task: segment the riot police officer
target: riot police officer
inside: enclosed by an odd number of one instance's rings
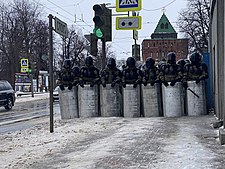
[[[181,73],[180,68],[176,63],[176,56],[174,52],[169,52],[167,55],[167,60],[166,64],[161,65],[160,68],[160,73],[159,77],[162,82],[165,86],[168,86],[168,82],[170,82],[170,85],[173,86],[174,86],[176,82],[180,81],[182,77]]]
[[[69,90],[71,90],[73,86],[74,76],[73,72],[71,68],[71,63],[70,59],[65,59],[63,63],[63,68],[60,72],[58,77],[58,81],[57,83],[62,91],[65,90],[65,87],[68,87]]]
[[[208,78],[207,67],[208,66],[204,63],[202,63],[202,56],[197,52],[195,52],[191,54],[189,60],[190,58],[190,63],[185,64],[185,73],[184,78],[186,81],[190,81],[191,80],[196,81],[197,85],[201,80],[204,80]]]
[[[132,57],[128,57],[126,61],[126,67],[123,69],[122,74],[122,85],[125,89],[127,83],[128,84],[133,84],[133,87],[136,88],[138,84],[141,84],[142,80],[143,74],[140,69],[139,70],[136,66],[136,62],[134,58]]]
[[[84,84],[90,84],[90,87],[92,87],[96,84],[100,84],[101,82],[100,76],[99,75],[99,71],[93,64],[93,58],[90,56],[88,56],[85,60],[85,66],[81,68],[80,73],[80,86],[83,87],[84,87]]]
[[[177,65],[179,66],[181,77],[182,75],[181,81],[184,88],[187,88],[187,82],[184,77],[185,75],[185,66],[188,61],[185,59],[180,59],[177,61]]]
[[[102,86],[105,87],[106,87],[106,84],[111,84],[111,87],[114,87],[116,83],[120,84],[121,82],[122,74],[120,70],[116,67],[116,62],[114,58],[109,58],[108,62],[107,63],[107,67],[101,72],[101,76]]]
[[[155,60],[153,58],[149,57],[146,60],[145,66],[143,67],[144,75],[143,79],[143,83],[146,87],[147,83],[150,83],[152,87],[154,84],[154,83],[158,82],[158,76],[159,72],[157,67],[155,65]]]
[[[74,66],[72,69],[73,75],[74,75],[73,86],[77,86],[80,82],[80,68],[78,66]]]

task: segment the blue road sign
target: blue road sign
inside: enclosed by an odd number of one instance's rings
[[[21,59],[21,68],[28,68],[28,59],[23,59],[25,58]]]

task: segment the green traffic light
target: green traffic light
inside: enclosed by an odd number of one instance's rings
[[[103,39],[103,33],[100,28],[94,28],[94,30],[93,31],[97,38],[101,39],[102,37]]]

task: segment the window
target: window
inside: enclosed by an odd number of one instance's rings
[[[164,29],[164,24],[162,22],[161,27],[161,29]]]
[[[168,23],[165,24],[165,29],[168,29]]]

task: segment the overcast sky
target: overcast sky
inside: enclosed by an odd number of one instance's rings
[[[50,12],[54,16],[58,17],[69,25],[75,24],[78,28],[82,29],[83,34],[92,33],[94,25],[92,20],[93,18],[94,12],[92,8],[94,4],[109,3],[109,7],[115,7],[116,0],[30,0],[35,2],[39,2],[43,5],[47,16]],[[142,28],[139,32],[139,37],[138,44],[142,43],[143,39],[149,39],[152,32],[153,33],[162,14],[162,8],[165,7],[165,13],[172,24],[178,33],[178,37],[182,39],[182,35],[179,32],[176,25],[178,14],[181,10],[181,9],[186,8],[186,0],[142,0],[142,9],[140,12],[140,16],[142,16]],[[116,51],[117,59],[126,58],[131,56],[131,46],[134,42],[132,35],[132,30],[115,30],[115,21],[116,15],[113,18],[113,41],[108,43],[112,43],[113,50]],[[112,8],[113,14],[119,14],[115,10],[115,8]]]

